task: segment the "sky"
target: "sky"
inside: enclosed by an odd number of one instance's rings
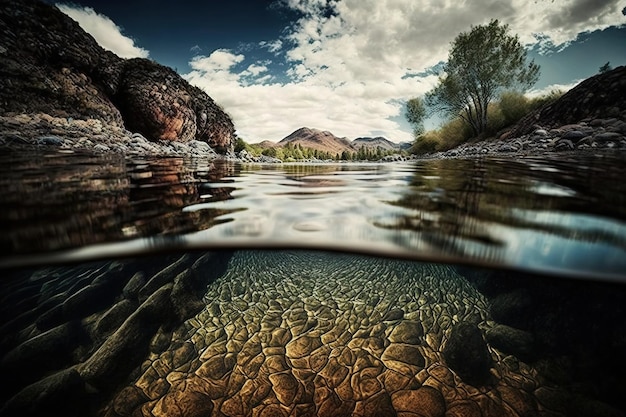
[[[327,130],[340,137],[383,136],[394,142],[413,141],[411,129],[404,117],[404,105],[408,99],[425,94],[437,84],[436,69],[447,60],[450,44],[458,34],[494,19],[509,25],[510,34],[516,34],[528,51],[528,56],[541,66],[541,78],[528,94],[536,95],[558,88],[566,90],[598,72],[599,67],[608,62],[614,67],[626,64],[626,0],[218,0],[165,2],[152,0],[75,0],[63,3],[47,0],[74,19],[105,48],[124,58],[145,57],[174,69],[192,84],[205,90],[233,119],[238,135],[251,144],[266,140],[276,142],[302,126]],[[436,128],[441,120],[434,116],[426,122],[427,129]]]

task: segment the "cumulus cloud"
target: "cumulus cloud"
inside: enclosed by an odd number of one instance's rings
[[[81,7],[62,4],[56,4],[57,8],[77,22],[78,22],[82,29],[93,36],[100,46],[110,51],[123,58],[129,58],[140,57],[145,58],[149,56],[149,52],[146,49],[136,46],[134,40],[123,34],[122,29],[106,16],[98,13],[93,9],[89,7]]]
[[[282,6],[299,13],[302,17],[286,29],[284,38],[275,42],[263,42],[259,46],[271,52],[280,50],[285,60],[284,73],[287,80],[281,83],[271,82],[267,66],[256,62],[246,62],[246,56],[226,50],[220,50],[191,63],[193,71],[185,76],[193,83],[203,88],[232,115],[240,134],[248,140],[278,140],[301,126],[318,127],[349,138],[367,135],[383,135],[394,141],[411,140],[410,128],[397,122],[403,111],[403,102],[409,98],[426,93],[436,82],[436,76],[427,70],[447,59],[450,44],[459,33],[496,18],[509,25],[512,33],[518,34],[523,43],[529,45],[543,44],[544,49],[561,48],[581,33],[622,25],[626,22],[621,10],[626,4],[626,0],[539,0],[529,3],[525,0],[479,0],[475,1],[431,0],[278,0]],[[262,75],[250,83],[249,75]]]

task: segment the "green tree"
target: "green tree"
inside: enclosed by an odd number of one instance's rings
[[[237,136],[234,148],[234,152],[237,153],[241,152],[243,150],[247,149],[247,145],[245,141],[242,138],[238,137]]]
[[[610,62],[607,62],[599,68],[599,73],[605,73],[612,70],[612,68],[610,64]]]
[[[407,101],[405,111],[405,116],[407,120],[413,127],[414,136],[416,137],[420,135],[424,132],[424,120],[426,116],[426,108],[422,99],[418,97],[414,97]]]
[[[524,91],[536,83],[539,77],[539,66],[533,62],[526,63],[527,54],[517,35],[513,36],[508,33],[508,25],[500,25],[499,20],[493,20],[487,25],[474,27],[468,32],[460,33],[453,41],[448,60],[443,69],[444,73],[439,79],[438,85],[426,95],[426,104],[433,109],[454,117],[459,116],[470,126],[474,135],[479,135],[487,129],[487,111],[489,104],[505,90],[517,90]]]

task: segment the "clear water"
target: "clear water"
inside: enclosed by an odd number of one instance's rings
[[[0,395],[0,416],[17,415],[171,416],[307,415],[536,416],[623,416],[626,333],[626,193],[624,160],[621,154],[512,159],[434,160],[387,164],[252,165],[171,158],[132,160],[57,154],[2,155],[0,215],[0,272],[0,372],[12,376],[12,385]]]
[[[245,165],[170,158],[129,161],[53,154],[27,157],[5,156],[5,171],[0,183],[3,198],[0,209],[2,265],[37,261],[42,254],[45,261],[121,254],[166,248],[260,246],[318,248],[356,251],[429,260],[437,260],[616,279],[622,278],[626,269],[626,197],[624,180],[626,169],[622,155],[549,158],[420,161],[402,164]]]

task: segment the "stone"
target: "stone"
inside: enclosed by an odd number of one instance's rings
[[[520,289],[498,295],[491,300],[491,306],[490,311],[493,318],[497,322],[521,329],[528,329],[534,313],[533,301],[529,293],[524,290]]]
[[[604,133],[599,133],[593,136],[593,140],[597,142],[601,142],[618,141],[623,138],[623,135],[619,133],[615,132],[602,132]]]
[[[425,366],[425,360],[418,348],[412,345],[391,343],[386,349],[381,358],[384,361],[396,361],[405,363],[422,368]]]
[[[445,402],[442,394],[434,388],[428,386],[424,386],[416,390],[402,390],[395,393],[391,396],[392,404],[397,413],[405,412],[424,417],[443,417],[446,411]]]
[[[586,133],[579,130],[572,130],[564,133],[561,137],[561,139],[568,139],[571,141],[575,141],[579,140],[583,138],[588,135]]]
[[[489,344],[505,353],[512,354],[525,361],[531,360],[536,357],[534,338],[530,332],[499,324],[487,331],[485,337]]]
[[[418,345],[421,343],[421,339],[423,336],[423,329],[421,323],[417,321],[404,320],[399,323],[394,328],[389,336],[389,341],[393,343],[404,343]]]
[[[446,412],[446,417],[482,417],[483,415],[479,406],[473,401],[460,401],[450,404]]]
[[[561,139],[559,140],[558,140],[555,146],[555,150],[560,151],[574,150],[574,145],[572,141],[568,139]]]
[[[492,362],[491,356],[479,328],[474,324],[466,322],[460,322],[452,328],[449,338],[444,347],[442,352],[446,363],[463,381],[471,385],[480,386],[487,383],[490,375],[489,372]]]

